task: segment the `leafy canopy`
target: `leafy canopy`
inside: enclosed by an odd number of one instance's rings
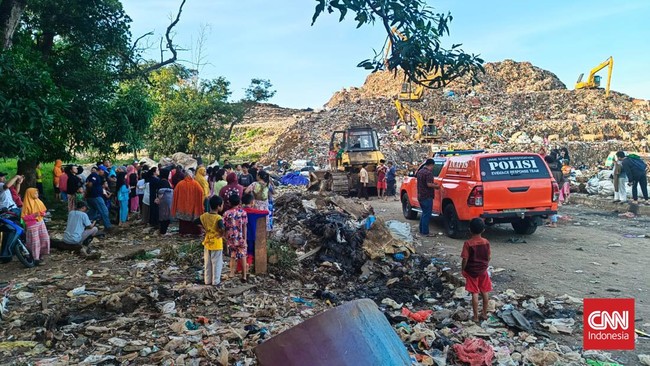
[[[400,67],[411,81],[431,87],[440,87],[466,74],[470,75],[473,82],[478,82],[478,72],[484,72],[482,65],[483,60],[474,54],[467,54],[460,48],[461,44],[454,44],[448,50],[442,47],[441,40],[445,35],[449,35],[449,24],[453,19],[450,13],[437,13],[422,0],[316,0],[317,4],[312,19],[312,26],[323,12],[333,13],[338,12],[339,21],[343,21],[348,14],[352,13],[358,27],[379,22],[386,32],[389,39],[372,58],[360,62],[357,66],[374,71],[385,70],[396,71]],[[437,72],[441,73],[434,77]]]

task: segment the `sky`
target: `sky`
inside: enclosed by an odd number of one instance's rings
[[[201,56],[200,77],[207,79],[223,76],[231,82],[232,100],[240,99],[252,78],[269,79],[277,92],[271,102],[283,107],[300,108],[321,108],[337,90],[363,84],[368,72],[355,66],[361,61],[372,57],[384,44],[387,35],[379,25],[367,25],[357,29],[351,17],[339,24],[337,14],[323,14],[312,27],[311,20],[316,2],[305,0],[244,0],[236,1],[214,0],[187,0],[179,23],[175,28],[175,42],[182,50],[178,58],[190,67]],[[450,36],[444,39],[444,44],[462,43],[464,52],[478,54],[488,62],[505,60],[526,61],[555,73],[571,90],[580,73],[588,74],[589,70],[613,55],[614,61],[612,89],[637,98],[650,99],[650,74],[647,67],[650,56],[650,0],[607,1],[561,0],[534,1],[530,0],[472,0],[458,1],[428,1],[437,12],[451,12]],[[131,30],[134,38],[151,31],[155,34],[148,39],[152,48],[145,54],[150,58],[160,58],[158,43],[181,0],[122,0],[126,12],[132,19]],[[203,33],[203,48],[197,45]],[[607,75],[604,69],[599,75]]]

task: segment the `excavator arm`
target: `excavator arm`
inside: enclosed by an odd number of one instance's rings
[[[611,80],[612,73],[614,64],[613,57],[610,56],[608,59],[592,69],[589,74],[587,80],[583,82],[582,79],[582,73],[580,76],[575,86],[575,89],[595,89],[600,86],[600,82],[599,77],[596,76],[597,73],[606,67],[608,67],[607,83],[606,88],[606,97],[609,96]]]
[[[437,138],[437,128],[432,120],[426,121],[420,112],[409,106],[408,107],[401,103],[401,102],[398,98],[395,103],[398,115],[403,122],[408,125],[412,124],[413,119],[415,121],[417,130],[416,137],[417,140],[431,140]]]

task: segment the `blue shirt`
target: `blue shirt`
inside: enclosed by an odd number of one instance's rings
[[[395,180],[396,178],[396,170],[395,166],[391,166],[388,171],[386,175],[386,179],[389,180]]]
[[[102,197],[103,195],[103,189],[104,179],[96,173],[91,173],[87,179],[87,182],[92,184],[88,192],[89,196],[89,197],[93,198]]]

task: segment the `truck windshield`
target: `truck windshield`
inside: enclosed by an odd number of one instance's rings
[[[510,156],[487,157],[480,159],[480,171],[481,177],[483,182],[491,181],[516,180],[550,178],[550,175],[544,161],[537,155],[514,155]]]

